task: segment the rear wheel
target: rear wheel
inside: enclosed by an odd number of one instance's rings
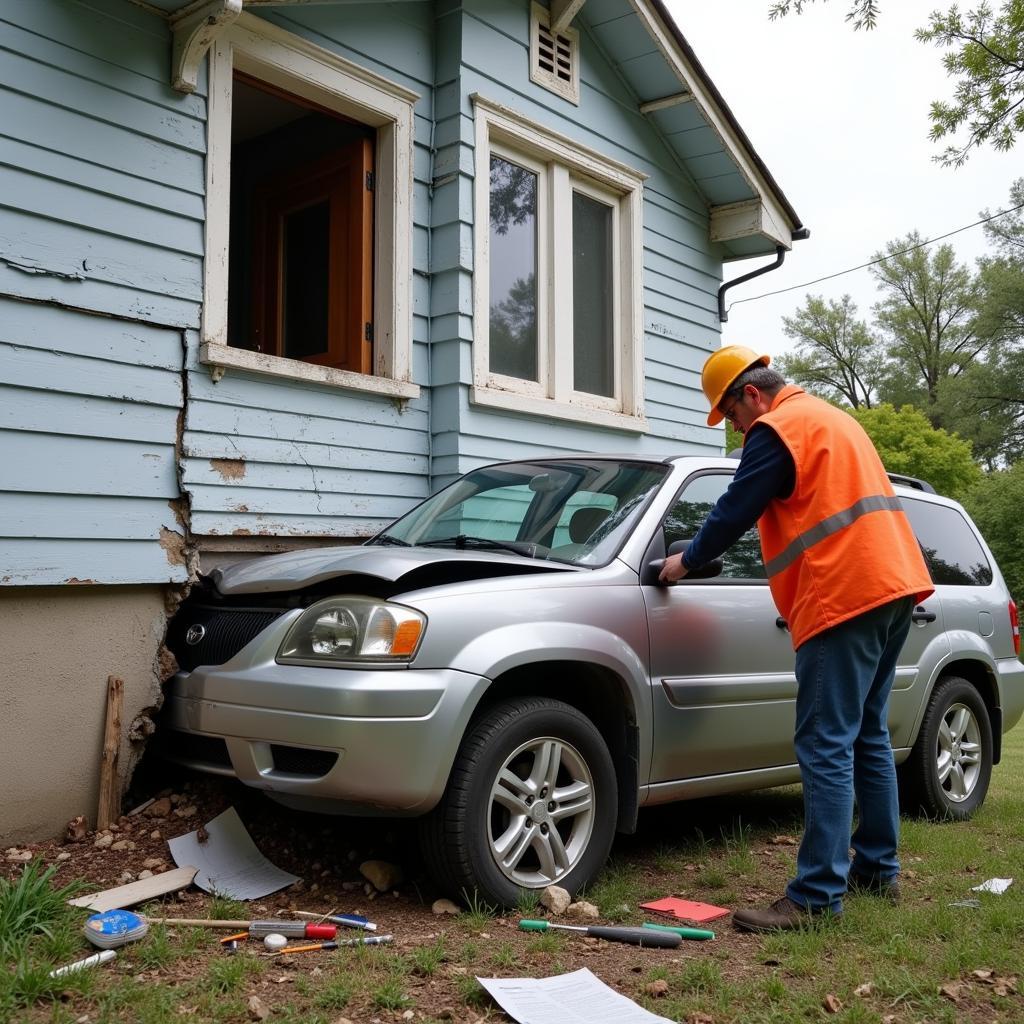
[[[545,698],[522,698],[497,704],[471,727],[461,746],[442,802],[421,824],[424,857],[433,876],[454,897],[476,895],[490,903],[513,907],[522,889],[538,890],[555,883],[573,893],[595,876],[605,862],[614,836],[617,802],[617,781],[608,747],[592,722],[571,705]]]
[[[949,676],[939,681],[931,697],[917,740],[909,758],[900,768],[901,795],[907,810],[920,811],[929,817],[968,820],[983,802],[989,785],[993,761],[993,744],[991,722],[984,702],[975,687],[961,677]]]

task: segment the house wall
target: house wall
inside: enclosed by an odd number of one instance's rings
[[[722,431],[706,427],[705,400],[699,388],[699,371],[708,354],[720,345],[716,295],[721,279],[721,257],[709,244],[707,204],[688,182],[688,175],[638,108],[639,102],[604,53],[599,36],[586,26],[601,4],[588,5],[574,23],[581,36],[580,105],[575,105],[529,81],[529,4],[479,0],[439,3],[438,72],[433,259],[432,411],[434,488],[487,461],[556,451],[721,452]],[[528,118],[646,174],[643,209],[644,365],[647,432],[642,435],[478,407],[471,404],[473,324],[472,320],[474,132],[472,93],[512,108]],[[439,236],[450,240],[442,255]],[[650,40],[644,36],[642,51],[650,50]]]

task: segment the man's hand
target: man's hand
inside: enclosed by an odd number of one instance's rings
[[[682,554],[675,554],[666,558],[659,575],[659,582],[668,583],[678,581],[687,575],[687,570],[682,561]]]

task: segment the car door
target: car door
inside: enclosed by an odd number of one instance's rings
[[[651,585],[643,587],[650,630],[653,716],[652,783],[794,764],[793,735],[796,686],[792,640],[772,600],[765,574],[756,529],[751,529],[724,555],[722,575],[708,580],[682,580],[670,586]],[[732,472],[718,470],[698,473],[688,478],[662,525],[666,545],[694,536],[715,502],[731,482]]]

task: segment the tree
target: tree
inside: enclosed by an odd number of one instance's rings
[[[888,355],[896,362],[893,391],[899,392],[900,379],[918,389],[924,406],[934,425],[940,425],[939,394],[941,384],[958,376],[986,349],[987,342],[977,336],[974,322],[979,299],[979,287],[970,270],[957,264],[952,246],[941,245],[931,257],[916,230],[906,237],[889,242],[884,251],[875,254],[874,259],[883,260],[871,269],[884,297],[874,307],[877,323],[887,335]]]
[[[945,13],[933,11],[927,26],[916,31],[915,37],[923,43],[933,43],[950,51],[942,57],[948,75],[956,80],[953,99],[949,102],[937,101],[931,104],[931,138],[937,141],[966,129],[966,139],[948,146],[935,160],[946,166],[961,166],[974,148],[987,144],[998,150],[1009,150],[1024,129],[1024,0],[1003,0],[996,14],[986,1],[963,15],[955,5]],[[855,28],[869,30],[875,27],[879,13],[879,0],[849,0],[850,5],[846,18]],[[778,0],[768,9],[772,21],[791,12],[798,14],[814,0]]]
[[[1019,603],[1024,601],[1024,546],[1020,542],[1020,528],[1021,510],[1024,506],[1024,462],[1019,462],[1008,470],[986,474],[964,498],[964,503],[985,538],[997,561],[1011,593]]]
[[[783,375],[828,400],[847,404],[853,408],[870,407],[877,401],[877,392],[884,373],[884,353],[878,339],[872,335],[863,321],[856,319],[857,307],[849,295],[827,302],[821,297],[808,295],[802,308],[792,317],[783,317],[784,333],[797,341],[795,354],[780,357],[779,368]]]
[[[956,498],[968,493],[981,477],[981,471],[972,457],[970,443],[941,429],[933,428],[924,414],[920,410],[908,405],[899,410],[886,402],[874,408],[856,410],[852,414],[870,437],[887,470],[927,480],[942,494]]]

